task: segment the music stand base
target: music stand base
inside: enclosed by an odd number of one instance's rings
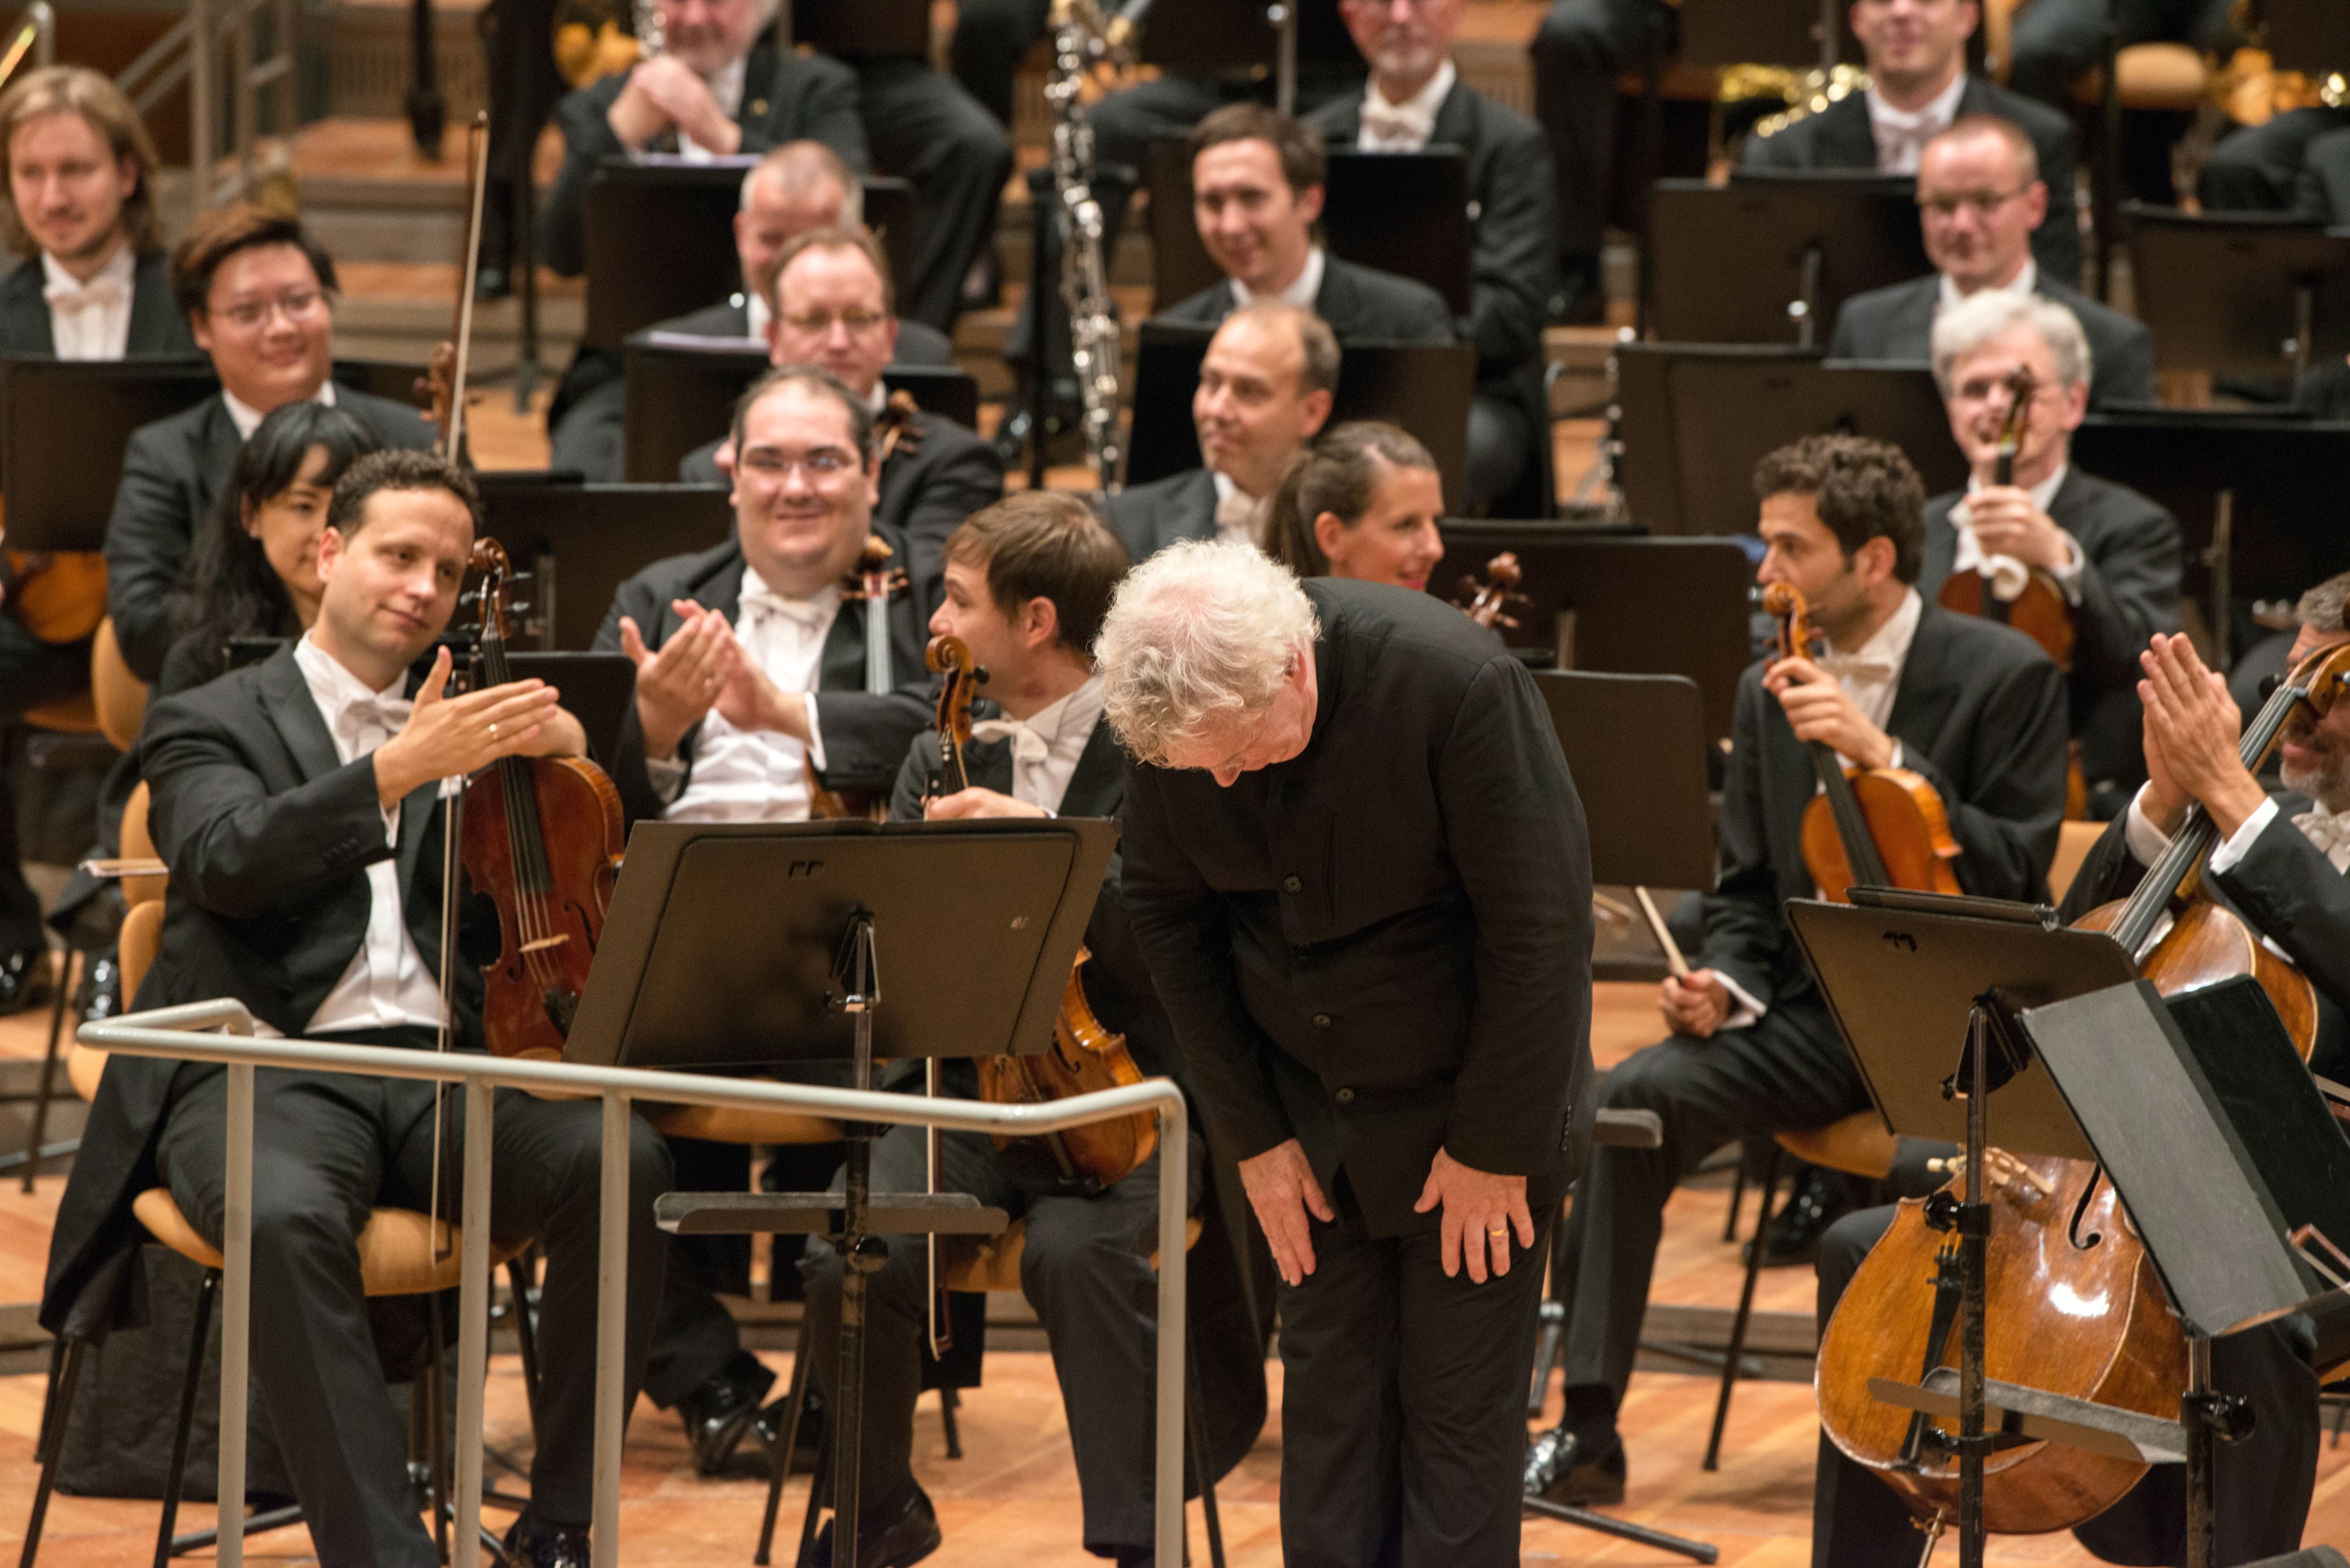
[[[1522,1507],[1528,1512],[1683,1556],[1700,1563],[1712,1564],[1719,1560],[1719,1548],[1590,1511],[1532,1497],[1522,1499]]]

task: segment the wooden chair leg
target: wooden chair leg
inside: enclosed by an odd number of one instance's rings
[[[23,1192],[29,1195],[36,1190],[36,1179],[40,1168],[54,1075],[58,1063],[65,1020],[73,990],[75,950],[69,944],[63,950],[46,1054],[36,1086],[34,1110],[24,1156]]]
[[[945,1446],[945,1457],[951,1460],[959,1460],[964,1457],[960,1439],[957,1414],[959,1397],[956,1390],[950,1386],[941,1386],[939,1390]]]
[[[1734,1242],[1746,1185],[1746,1161],[1742,1147],[1740,1158],[1733,1167],[1733,1182],[1728,1205],[1722,1238],[1724,1243]]]
[[[804,1323],[795,1338],[792,1375],[787,1390],[781,1438],[769,1454],[771,1475],[754,1561],[755,1568],[769,1568],[774,1533],[779,1514],[783,1490],[795,1456],[799,1428],[807,1395],[809,1357],[806,1331]]]
[[[222,1281],[220,1272],[207,1269],[200,1288],[189,1354],[183,1377],[170,1466],[167,1474],[152,1568],[166,1568],[172,1557],[176,1516],[183,1488],[187,1457],[213,1303]],[[220,1511],[242,1510],[243,1499],[218,1499]]]
[[[1724,1363],[1717,1405],[1701,1468],[1709,1472],[1718,1469],[1718,1456],[1734,1385],[1739,1376],[1752,1311],[1752,1306],[1770,1224],[1782,1152],[1775,1139],[1771,1146],[1760,1183],[1760,1211]]]
[[[535,1249],[526,1249],[506,1263],[510,1297],[510,1305],[525,1382],[527,1408],[535,1436],[536,1432],[536,1403],[539,1391],[535,1318],[530,1300]]]
[[[47,1510],[53,1490],[57,1465],[69,1421],[70,1411],[88,1347],[88,1341],[77,1338],[63,1341],[53,1353],[52,1377],[36,1453],[41,1469],[20,1557],[20,1568],[34,1568],[43,1532]]]

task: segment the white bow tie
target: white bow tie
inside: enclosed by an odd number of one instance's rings
[[[774,615],[791,620],[804,629],[813,630],[822,622],[827,607],[819,601],[786,598],[769,590],[745,591],[739,599],[739,615]]]
[[[1424,146],[1433,135],[1434,115],[1416,108],[1392,106],[1374,95],[1367,98],[1362,112],[1362,129],[1369,140],[1378,146],[1413,149]]]
[[[1037,764],[1047,761],[1051,748],[1045,738],[1024,722],[1004,718],[974,721],[972,727],[974,739],[988,742],[1010,741],[1015,763]]]
[[[1819,668],[1839,681],[1865,684],[1880,683],[1895,678],[1898,669],[1887,661],[1849,654],[1830,653],[1815,660]]]
[[[372,725],[390,735],[396,735],[404,728],[412,711],[413,702],[407,698],[379,695],[349,701],[339,711],[337,726],[356,748],[364,739],[369,726]]]
[[[1219,499],[1215,513],[1215,522],[1220,530],[1246,524],[1253,527],[1259,506],[1258,501],[1239,491],[1236,486]]]
[[[2321,806],[2295,816],[2294,823],[2319,850],[2333,857],[2350,848],[2350,814],[2335,814]]]
[[[111,278],[99,278],[84,285],[67,282],[47,285],[44,290],[44,298],[50,306],[68,312],[120,305],[128,298],[128,291],[120,282]]]

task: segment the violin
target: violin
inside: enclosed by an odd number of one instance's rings
[[[462,861],[473,889],[496,906],[500,946],[495,962],[484,964],[484,1028],[493,1054],[558,1060],[598,942],[625,846],[620,802],[610,779],[592,763],[575,757],[504,757],[467,786],[463,815]],[[508,612],[508,562],[502,545],[484,537],[473,545],[472,564],[481,574],[478,649],[484,678],[493,686],[510,681],[504,628]]]
[[[2188,1381],[2187,1343],[2138,1238],[2096,1166],[1991,1151],[1988,1188],[1993,1211],[1988,1252],[1986,1376],[2169,1418]],[[1817,1393],[1824,1430],[1847,1456],[1879,1473],[1930,1528],[1956,1515],[1959,1471],[1930,1420],[1874,1399],[1866,1386],[1873,1376],[1911,1381],[1948,1361],[1960,1285],[1946,1193],[1902,1202],[1893,1224],[1855,1275],[1821,1341]],[[2111,932],[2161,994],[2171,995],[2250,974],[2271,997],[2304,1060],[2314,1044],[2314,996],[2310,982],[2202,888],[2200,873],[2219,836],[2207,814],[2196,806],[2131,898],[2095,909],[2075,926]],[[2058,1443],[2027,1443],[1996,1451],[1985,1462],[1985,1524],[1998,1533],[2036,1533],[2069,1528],[2102,1511],[2138,1482],[2146,1467]],[[2322,719],[2350,678],[2350,644],[2314,654],[2288,676],[2245,732],[2240,756],[2256,773],[2297,710]]]
[[[1981,571],[1972,567],[1948,576],[1936,596],[1939,606],[1953,612],[2003,622],[2030,636],[2067,674],[2073,670],[2075,633],[2070,606],[2063,588],[2044,568],[2033,567],[2019,596],[2011,600],[2001,597]],[[1994,483],[2002,487],[2012,486],[2016,461],[2028,429],[2029,414],[2038,388],[2031,369],[2020,366],[2005,379],[2011,402],[2001,431],[1995,461]]]
[[[1082,986],[1082,970],[1091,954],[1081,947],[1066,984],[1050,1051],[1035,1054],[981,1057],[976,1062],[981,1098],[995,1104],[1037,1104],[1143,1081],[1123,1035],[1109,1031],[1093,1012]],[[1147,1112],[1035,1137],[995,1137],[996,1147],[1020,1163],[1035,1157],[1046,1175],[1078,1191],[1097,1192],[1128,1175],[1156,1151],[1158,1133],[1154,1116]],[[970,787],[962,750],[971,739],[970,706],[986,672],[974,665],[969,649],[958,638],[934,637],[926,648],[925,666],[943,678],[935,714],[941,753],[936,776],[939,794],[952,794]]]
[[[1805,864],[1826,899],[1846,903],[1849,887],[1873,886],[1954,894],[1962,891],[1952,864],[1962,850],[1950,830],[1947,806],[1932,784],[1914,770],[1845,768],[1833,746],[1815,741],[1807,744],[1821,789],[1804,811],[1801,843]],[[1816,657],[1824,640],[1813,625],[1802,593],[1782,582],[1763,589],[1762,607],[1777,624],[1777,658]]]
[[[895,552],[882,537],[875,534],[867,539],[856,566],[841,581],[840,591],[845,606],[862,603],[866,618],[867,692],[885,694],[895,687],[887,607],[891,599],[910,591],[910,576],[903,569],[890,566]],[[861,819],[879,822],[889,818],[889,798],[883,792],[828,789],[817,777],[812,761],[804,762],[810,797],[811,819]]]
[[[1499,628],[1516,629],[1520,624],[1511,612],[1526,607],[1531,600],[1518,590],[1523,579],[1523,566],[1513,552],[1504,551],[1490,559],[1482,576],[1463,576],[1452,601],[1476,624],[1490,630]]]

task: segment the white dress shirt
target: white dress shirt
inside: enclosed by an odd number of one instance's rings
[[[1357,150],[1372,152],[1416,152],[1424,150],[1432,139],[1438,114],[1457,80],[1457,70],[1449,57],[1419,91],[1400,104],[1388,100],[1375,78],[1367,87]]]
[[[2296,826],[2328,858],[2336,870],[2350,874],[2350,813],[2335,813],[2320,805],[2292,818]],[[2263,802],[2210,856],[2210,869],[2214,874],[2224,873],[2241,863],[2282,810],[2274,798]],[[2140,864],[2150,866],[2169,847],[2170,836],[2154,826],[2143,811],[2144,785],[2126,814],[2125,843]]]
[[[1057,815],[1070,782],[1105,708],[1101,682],[1097,676],[1024,721],[1003,717],[973,722],[973,738],[983,741],[1010,741],[1014,753],[1014,797]]]
[[[1872,85],[1865,94],[1877,155],[1877,171],[1889,174],[1916,174],[1925,144],[1953,124],[1967,82],[1966,73],[1961,69],[1944,90],[1917,111],[1904,111],[1888,105]]]
[[[719,108],[729,119],[738,119],[745,85],[747,57],[739,57],[704,80]],[[717,150],[702,147],[681,129],[677,133],[679,154],[685,162],[706,163],[715,161],[722,154]]]
[[[807,768],[823,769],[824,756],[816,703],[807,703],[809,742],[775,732],[737,730],[713,708],[702,722],[690,773],[680,760],[648,762],[656,790],[675,793],[664,815],[670,820],[727,822],[805,821],[811,811]],[[734,633],[743,653],[785,692],[811,693],[817,688],[825,644],[843,605],[839,590],[829,585],[809,599],[788,599],[770,589],[754,568],[745,566]]]
[[[248,441],[265,416],[263,411],[254,409],[224,389],[221,395],[241,439]],[[334,380],[328,379],[312,395],[311,400],[328,407],[336,406],[336,392]]]
[[[1978,292],[2002,292],[2029,296],[2036,291],[2037,274],[2036,262],[2027,256],[2018,273],[2005,284]],[[1937,313],[1952,308],[1972,296],[1961,293],[1949,275],[1945,274],[1939,275]]]
[[[1243,542],[1262,547],[1261,528],[1263,505],[1262,500],[1239,490],[1235,481],[1224,473],[1211,471],[1217,498],[1215,523],[1218,539],[1222,542]]]
[[[365,938],[345,971],[308,1022],[305,1032],[311,1034],[413,1025],[438,1029],[442,1015],[438,981],[418,950],[405,921],[396,858],[384,858],[367,867],[371,903]],[[345,765],[378,750],[404,726],[412,704],[404,696],[405,676],[380,691],[371,689],[306,634],[296,646],[295,659]],[[387,845],[397,847],[401,808],[397,805],[383,813]]]
[[[126,357],[136,270],[136,255],[127,238],[117,246],[114,255],[85,284],[77,279],[46,251],[41,255],[46,282],[44,295],[49,310],[56,357],[61,360],[120,360]]]
[[[1272,298],[1310,311],[1314,309],[1326,268],[1326,258],[1323,248],[1317,245],[1310,248],[1308,257],[1297,278],[1285,287],[1271,295],[1258,295],[1238,278],[1229,279],[1237,307],[1243,307],[1262,298]]]
[[[1978,571],[1991,582],[1994,596],[2009,603],[2021,597],[2031,571],[2024,564],[2006,556],[1985,556],[1974,532],[1968,503],[1962,500],[1952,508],[1950,520],[1957,534],[1957,546],[1951,572]],[[2085,559],[2078,541],[2059,526],[2067,552],[2066,563],[2050,570],[2072,606],[2081,603]],[[2046,514],[2070,470],[2065,462],[2041,483],[2026,489],[2033,505]],[[1985,487],[1970,473],[1966,493],[1971,496]]]
[[[763,341],[769,339],[774,316],[766,297],[754,288],[744,295],[746,316],[746,338]]]

